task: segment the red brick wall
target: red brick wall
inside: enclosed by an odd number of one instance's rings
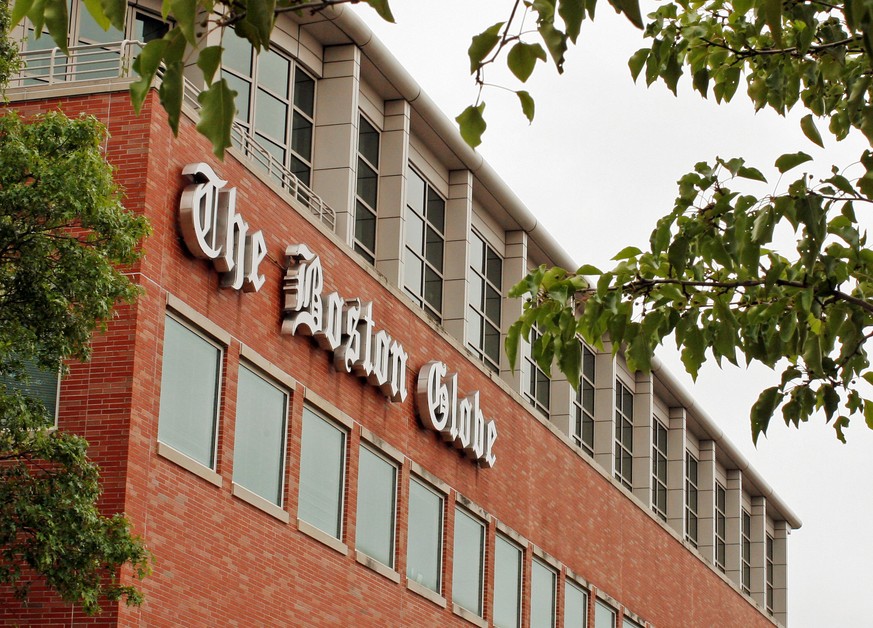
[[[141,608],[111,608],[100,619],[125,625],[358,625],[425,626],[466,625],[451,609],[452,535],[455,490],[647,621],[656,626],[767,625],[771,623],[620,490],[562,442],[458,350],[366,270],[233,158],[218,162],[187,119],[175,140],[151,98],[142,117],[133,117],[125,93],[62,101],[65,111],[87,110],[110,123],[109,155],[126,190],[129,207],[146,213],[153,227],[137,277],[146,292],[135,307],[120,308],[108,332],[96,340],[92,363],[75,367],[63,390],[61,427],[85,433],[104,472],[106,511],[125,510],[156,556],[155,573],[141,584],[147,600]],[[399,481],[396,569],[401,575],[399,585],[355,561],[354,546],[359,431],[351,431],[348,447],[344,540],[351,550],[346,557],[298,531],[295,522],[304,388],[309,388],[408,456]],[[217,469],[224,483],[220,489],[156,454],[165,302],[169,292],[232,335],[223,372]],[[336,372],[327,353],[305,338],[280,335],[281,281],[285,246],[304,242],[322,258],[326,291],[373,301],[376,326],[389,332],[409,352],[409,396],[404,403],[389,403],[378,390],[349,374]],[[288,525],[232,496],[233,441],[240,342],[248,346],[299,382],[292,399],[287,450],[285,506],[292,519]],[[269,255],[261,267],[267,281],[259,293],[245,294],[218,288],[219,277],[209,262],[193,258],[186,250],[175,222],[184,165],[205,160],[238,191],[237,211],[266,237]],[[414,413],[414,377],[428,360],[441,360],[458,373],[461,392],[480,391],[485,416],[497,422],[496,467],[479,469],[419,424]],[[452,487],[446,509],[443,577],[447,611],[406,589],[405,577],[407,502],[410,459]],[[486,563],[486,610],[491,602],[494,527],[489,524]],[[3,622],[42,623],[46,615],[24,614],[18,609],[0,614]],[[525,591],[528,596],[531,553],[526,553]],[[49,103],[29,103],[22,111],[57,106]],[[558,587],[562,605],[563,576]]]

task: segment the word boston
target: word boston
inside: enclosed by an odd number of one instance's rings
[[[314,337],[320,347],[333,353],[333,360],[337,369],[365,378],[368,383],[379,388],[391,401],[404,401],[407,396],[407,352],[383,330],[374,331],[372,302],[362,303],[360,299],[344,299],[335,291],[322,298],[323,274],[320,258],[305,245],[299,244],[286,247],[288,267],[283,283],[285,297],[282,333],[292,335],[300,333]]]
[[[459,400],[458,395],[457,374],[453,373],[447,377],[448,367],[442,362],[430,361],[419,372],[416,389],[416,400],[420,418],[426,427],[439,432],[444,440],[449,442],[485,467],[492,468],[497,458],[492,452],[497,436],[497,428],[493,420],[486,421],[479,405],[479,392],[477,391]]]

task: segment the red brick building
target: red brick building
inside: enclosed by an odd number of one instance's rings
[[[107,158],[117,168],[126,206],[147,216],[154,230],[131,277],[144,289],[136,305],[118,308],[107,332],[95,338],[92,361],[75,365],[60,385],[58,426],[85,435],[103,472],[106,512],[125,511],[156,557],[154,574],[142,583],[143,607],[110,606],[95,620],[38,592],[25,608],[3,601],[2,624],[236,625],[539,626],[744,626],[786,623],[787,534],[801,523],[668,373],[659,367],[650,375],[629,372],[622,359],[586,348],[579,393],[556,373],[542,373],[527,355],[514,373],[501,353],[503,334],[521,310],[521,302],[500,296],[536,264],[575,265],[482,159],[463,144],[456,131],[348,8],[331,19],[280,17],[272,52],[257,55],[241,44],[229,44],[223,76],[240,95],[234,150],[220,163],[194,128],[197,115],[192,85],[178,138],[173,138],[153,92],[139,117],[131,110],[124,67],[130,41],[160,36],[159,3],[131,6],[128,33],[97,31],[79,2],[72,2],[71,37],[80,46],[63,62],[29,36],[24,74],[8,92],[12,107],[26,114],[55,109],[93,114],[108,126]]]

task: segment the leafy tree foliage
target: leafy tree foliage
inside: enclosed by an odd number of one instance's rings
[[[36,365],[50,373],[60,372],[67,358],[87,359],[93,329],[108,319],[117,301],[134,301],[139,291],[117,266],[137,260],[139,243],[149,230],[144,219],[122,208],[119,191],[100,149],[106,132],[94,118],[69,119],[57,112],[26,121],[10,111],[0,116],[0,383],[0,428],[0,583],[26,598],[32,577],[38,575],[66,601],[79,603],[87,613],[99,611],[101,600],[125,599],[129,603],[140,603],[141,595],[135,587],[119,583],[120,567],[130,564],[136,577],[144,577],[150,566],[150,554],[122,515],[103,517],[95,505],[100,494],[99,469],[87,458],[87,442],[80,437],[47,427],[55,422],[40,402],[22,393],[21,384],[27,385],[27,365]],[[0,68],[15,68],[15,58],[0,36],[0,51],[7,50]],[[0,27],[6,24],[6,3],[0,3]]]
[[[766,431],[772,414],[781,406],[786,423],[797,425],[821,409],[842,440],[850,415],[861,414],[873,429],[873,400],[864,387],[873,381],[865,346],[871,334],[873,255],[854,211],[873,201],[873,152],[867,150],[858,158],[863,172],[852,180],[838,166],[821,182],[802,174],[778,193],[750,194],[746,183],[767,183],[762,173],[739,158],[702,162],[680,180],[676,204],[653,231],[648,252],[628,247],[617,255],[615,269],[538,269],[512,290],[512,295],[529,297],[524,315],[509,331],[506,350],[513,361],[534,323],[542,333],[532,350],[543,368],[555,361],[573,383],[578,381],[580,336],[596,346],[607,336],[614,351],[623,350],[632,368],[648,369],[654,349],[668,336],[674,336],[687,369],[695,377],[704,359],[757,361],[782,370],[782,383],[763,392],[752,410],[753,438]],[[808,140],[822,146],[821,121],[838,140],[859,131],[873,144],[873,4],[860,0],[670,0],[644,18],[638,0],[609,0],[609,5],[642,31],[647,44],[628,60],[631,76],[651,84],[660,80],[676,94],[681,77],[688,73],[694,90],[721,103],[730,101],[742,86],[758,110],[768,106],[782,115],[797,105],[808,110],[800,125]],[[182,103],[182,68],[196,62],[207,88],[200,96],[203,109],[200,125],[220,156],[228,145],[235,95],[223,80],[215,80],[221,61],[223,36],[232,31],[260,50],[267,46],[277,13],[288,11],[321,11],[348,0],[266,0],[176,0],[162,4],[173,25],[164,37],[145,46],[133,65],[142,78],[131,87],[134,104],[141,105],[157,71],[163,70],[160,98],[176,130]],[[489,67],[503,62],[523,87],[514,91],[524,116],[533,121],[536,101],[523,86],[539,65],[550,62],[563,73],[566,51],[581,35],[584,21],[594,19],[597,0],[507,0],[508,17],[473,37],[468,51],[471,71],[481,89],[479,99],[457,117],[462,136],[475,148],[486,129],[484,95]],[[15,0],[13,21],[27,17],[40,29],[44,24],[60,47],[66,47],[66,0]],[[100,24],[123,27],[126,0],[97,0],[85,3]],[[781,155],[775,166],[784,174],[810,159],[803,153]],[[384,18],[393,21],[387,0],[364,0]],[[796,241],[794,249],[781,251],[779,241],[786,233]]]

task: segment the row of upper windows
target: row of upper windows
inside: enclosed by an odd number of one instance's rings
[[[498,531],[490,545],[486,527],[497,523],[474,507],[466,508],[457,503],[453,515],[452,603],[479,618],[489,617],[497,626],[521,626],[524,614],[532,626],[558,626],[560,566],[541,559],[511,536]],[[445,589],[443,564],[448,488],[410,473],[407,509],[397,507],[403,458],[363,439],[359,445],[355,523],[355,549],[391,570],[396,571],[398,513],[407,511],[406,575],[411,587],[441,596]],[[224,347],[175,315],[167,314],[165,322],[158,428],[158,441],[211,470],[216,469]],[[233,451],[233,483],[285,512],[287,439],[291,389],[251,364],[239,364]],[[299,462],[298,519],[341,543],[345,541],[344,512],[348,498],[346,470],[349,463],[349,426],[335,422],[325,413],[307,404],[303,408]],[[585,584],[564,576],[563,601],[563,627],[586,627],[589,613],[594,613],[594,628],[615,628],[619,612],[603,600],[590,598]],[[492,608],[485,610],[485,571],[494,570]],[[625,615],[622,628],[640,625]],[[525,568],[530,568],[530,580],[524,578]]]

